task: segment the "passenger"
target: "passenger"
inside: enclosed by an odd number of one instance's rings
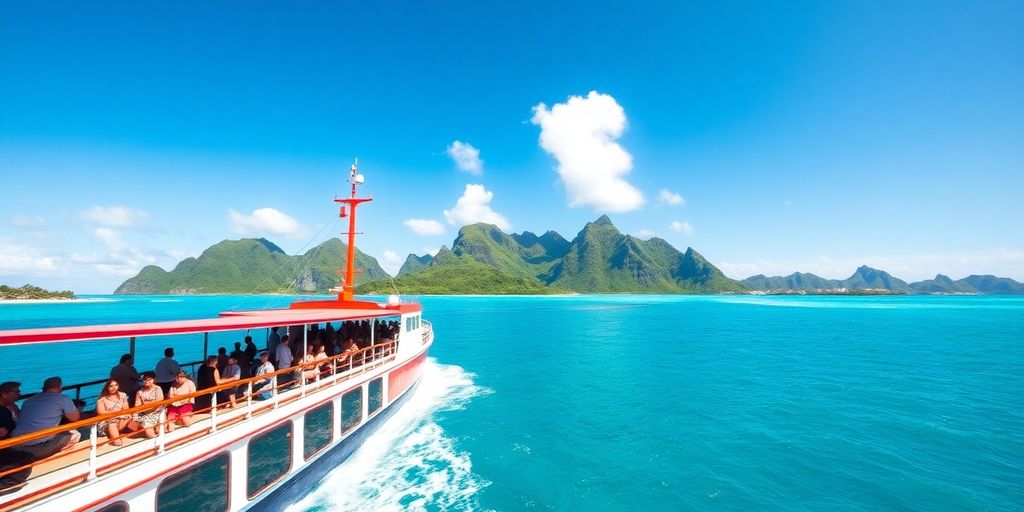
[[[314,358],[314,360],[318,363],[317,370],[321,376],[325,374],[329,371],[329,364],[324,363],[329,357],[323,344],[316,347],[316,352]]]
[[[341,349],[341,357],[338,359],[340,367],[350,368],[354,365],[353,356],[360,351],[351,337],[349,337]]]
[[[268,339],[268,344],[267,349],[271,357],[276,359],[276,354],[277,348],[281,340],[281,335],[278,333],[279,327],[272,327],[271,332]]]
[[[120,391],[118,382],[114,379],[109,379],[104,386],[96,403],[96,413],[100,415],[126,410],[130,408],[127,395]],[[97,428],[100,435],[106,435],[113,446],[122,446],[123,442],[120,438],[122,432],[127,433],[132,429],[133,417],[130,413],[118,416],[99,422]]]
[[[223,382],[238,381],[241,377],[241,370],[237,360],[234,356],[228,356],[228,365],[225,367],[223,375]],[[225,397],[230,403],[229,408],[234,408],[236,405],[237,387],[233,387],[222,391],[218,398],[218,402],[221,402]]]
[[[171,386],[175,381],[175,377],[180,370],[180,365],[174,360],[174,349],[169,347],[164,350],[164,358],[157,363],[155,369],[157,383],[160,387],[165,397],[168,396]]]
[[[240,378],[243,379],[250,377],[250,360],[246,357],[245,353],[241,348],[241,342],[235,342],[235,350],[230,353],[228,357],[234,358],[236,363],[239,367],[240,371]]]
[[[0,439],[7,439],[16,426],[19,412],[16,401],[20,399],[20,382],[4,382],[0,387]],[[0,450],[0,473],[4,473],[26,465],[32,461],[33,457],[30,453],[15,450],[10,448]],[[31,468],[26,468],[0,476],[0,495],[6,494],[17,491],[27,485],[27,480],[31,473]]]
[[[228,356],[227,351],[225,347],[219,347],[218,350],[217,360],[216,367],[221,373],[228,364]]]
[[[293,359],[292,350],[290,346],[290,337],[286,335],[282,337],[277,349],[277,368],[281,370],[292,367]],[[291,375],[286,373],[279,376],[279,385],[284,385],[290,383],[293,378]]]
[[[62,380],[58,377],[50,377],[44,381],[42,392],[31,397],[23,402],[16,427],[11,433],[11,437],[16,437],[58,426],[63,418],[72,422],[80,420],[80,412],[70,398],[62,395]],[[33,460],[39,460],[71,448],[81,439],[79,430],[69,430],[55,435],[33,440],[17,445],[17,451],[32,453]]]
[[[253,363],[256,361],[258,350],[255,344],[254,344],[251,336],[246,336],[244,340],[245,346],[244,353],[248,362]]]
[[[223,384],[236,379],[222,379],[221,374],[217,367],[218,360],[218,356],[209,355],[204,366],[200,367],[197,373],[197,390],[202,390],[212,388],[218,385]],[[212,394],[210,393],[196,397],[195,406],[198,411],[203,412],[212,409]],[[217,398],[218,407],[221,407],[228,399],[226,391],[217,391]]]
[[[120,359],[119,364],[111,369],[109,377],[118,381],[119,386],[122,392],[126,393],[130,402],[134,402],[134,397],[140,386],[139,382],[141,378],[137,370],[133,365],[134,359],[131,354],[124,354]]]
[[[160,387],[156,385],[154,372],[143,372],[143,385],[136,395],[135,406],[138,407],[164,400],[164,396]],[[162,406],[142,412],[136,413],[135,420],[144,431],[147,438],[155,438],[160,428],[160,415]]]
[[[195,397],[190,397],[173,402],[168,406],[167,413],[167,431],[172,432],[175,428],[175,423],[180,422],[182,426],[189,427],[192,421],[191,415],[194,409]],[[173,398],[190,394],[196,392],[196,386],[194,382],[190,380],[184,371],[180,371],[176,376],[175,381],[170,390],[169,398]]]
[[[16,403],[21,397],[19,382],[5,382],[0,385],[0,439],[6,439],[15,428],[20,411]]]
[[[253,382],[253,394],[263,400],[269,399],[272,395],[271,390],[273,387],[273,380],[270,378]],[[269,361],[269,353],[265,351],[260,354],[260,362],[255,371],[255,376],[270,374],[276,370]]]
[[[308,346],[306,353],[301,360],[302,375],[305,382],[310,382],[316,380],[319,375],[319,371],[316,367],[315,362],[315,346]]]

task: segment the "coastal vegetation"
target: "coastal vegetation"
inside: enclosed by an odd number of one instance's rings
[[[75,299],[73,291],[51,291],[32,285],[27,284],[19,288],[5,285],[0,285],[0,300],[18,300]]]

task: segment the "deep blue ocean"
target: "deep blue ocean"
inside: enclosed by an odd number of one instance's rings
[[[290,511],[495,510],[503,511],[684,510],[1024,510],[1024,297],[935,296],[861,297],[633,296],[565,297],[422,297],[425,320],[432,321],[437,335],[425,376],[412,401],[385,424],[377,435]],[[211,316],[222,310],[286,305],[288,297],[207,296],[203,297],[107,297],[67,304],[0,305],[0,329]],[[102,379],[129,345],[125,339],[60,345],[0,348],[0,380],[21,380],[25,391],[36,389],[44,377],[58,373],[68,381]],[[177,348],[179,361],[200,358],[202,337],[139,340],[137,367],[151,368],[168,342]],[[212,336],[211,348],[240,339],[240,335]]]

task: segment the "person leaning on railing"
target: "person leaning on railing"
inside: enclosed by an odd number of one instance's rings
[[[72,422],[80,420],[80,412],[71,399],[62,394],[62,381],[60,377],[50,377],[44,381],[42,392],[27,399],[22,405],[17,425],[10,437],[15,437],[58,426],[63,418]],[[46,458],[60,451],[72,448],[81,439],[81,434],[76,430],[70,430],[55,435],[33,440],[17,445],[16,450],[32,454],[34,460]]]
[[[253,381],[252,390],[253,395],[260,399],[265,400],[271,398],[273,386],[273,378],[262,379],[264,380]],[[256,376],[264,375],[273,373],[275,370],[274,366],[269,362],[269,353],[265,351],[260,354],[260,361],[255,371]]]

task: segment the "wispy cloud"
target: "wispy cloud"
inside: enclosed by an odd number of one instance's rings
[[[684,221],[673,221],[669,226],[672,230],[685,235],[691,235],[694,233],[694,229],[688,222]]]
[[[446,153],[455,163],[457,168],[462,171],[478,176],[482,175],[483,171],[483,161],[480,157],[480,151],[470,144],[455,140],[446,148]]]
[[[549,109],[543,102],[533,108],[532,123],[541,127],[539,145],[558,161],[557,171],[566,189],[570,207],[590,206],[599,211],[620,212],[635,210],[644,205],[644,197],[640,191],[624,179],[633,167],[632,156],[615,141],[624,133],[627,121],[624,110],[612,96],[592,91],[586,97],[572,96],[564,103],[556,104]]]
[[[283,236],[289,238],[300,238],[308,236],[308,230],[301,224],[293,218],[275,208],[259,208],[247,215],[240,213],[232,209],[229,213],[229,218],[232,230],[236,233],[242,235],[266,235]]]
[[[659,194],[658,198],[660,203],[667,205],[675,206],[680,205],[685,205],[685,200],[680,194],[672,192],[664,188],[659,190]]]
[[[647,240],[653,237],[657,236],[657,233],[651,230],[646,229],[642,229],[636,233],[635,236],[640,239]]]
[[[19,228],[34,228],[44,226],[46,222],[45,218],[40,216],[29,216],[18,214],[11,218],[8,223],[9,226]]]
[[[408,219],[403,222],[403,224],[411,229],[416,235],[427,236],[441,235],[445,233],[444,225],[439,221],[428,219]]]
[[[494,195],[491,191],[487,191],[482,184],[467,184],[464,193],[458,200],[452,210],[444,210],[444,215],[450,225],[461,226],[481,222],[495,225],[503,230],[507,230],[512,226],[507,218],[493,210],[490,205]]]
[[[123,206],[93,206],[92,208],[79,212],[79,217],[85,220],[102,226],[118,228],[128,228],[137,227],[139,223],[149,217],[148,213],[140,209],[136,209]]]

